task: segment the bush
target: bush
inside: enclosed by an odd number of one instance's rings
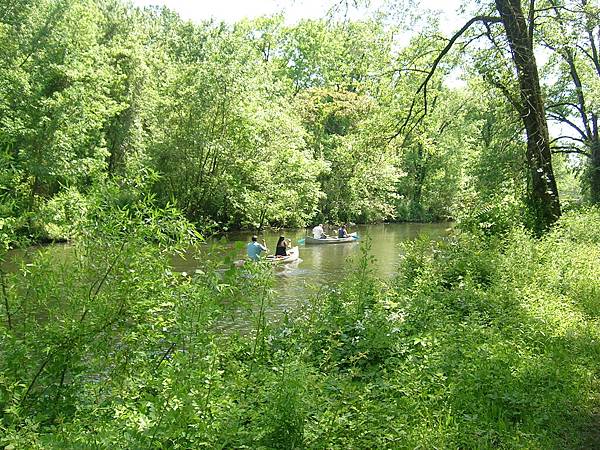
[[[41,214],[44,231],[48,239],[55,241],[59,241],[68,240],[75,237],[76,231],[81,228],[82,222],[87,215],[88,211],[88,206],[86,198],[75,188],[69,188],[59,193],[45,204],[42,208]]]
[[[517,200],[511,195],[505,195],[497,198],[493,198],[483,201],[479,199],[475,200],[469,205],[465,205],[461,208],[462,214],[457,217],[458,225],[460,229],[474,233],[482,233],[486,235],[501,235],[508,232],[518,224],[525,226],[529,226],[529,221],[525,206],[523,203]]]
[[[73,257],[59,264],[41,255],[6,279],[8,300],[15,317],[14,326],[0,325],[0,404],[0,445],[16,448],[420,448],[595,448],[593,429],[600,374],[600,279],[596,276],[600,260],[600,241],[592,225],[599,219],[597,210],[568,214],[542,239],[533,238],[520,228],[505,232],[500,238],[462,232],[443,241],[418,240],[405,246],[398,277],[392,284],[374,278],[368,242],[347,281],[324,289],[294,315],[277,324],[266,319],[271,294],[271,269],[257,264],[237,271],[223,248],[201,250],[223,254],[223,259],[200,258],[198,273],[190,277],[171,272],[168,254],[190,243],[185,224],[175,213],[156,210],[147,199],[137,198],[125,208],[108,204],[91,214]],[[240,333],[222,330],[225,316],[245,325]]]

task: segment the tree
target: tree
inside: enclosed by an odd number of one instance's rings
[[[346,23],[333,23],[322,20],[306,20],[284,30],[280,52],[281,73],[288,77],[293,85],[294,95],[306,89],[324,87],[335,89],[339,91],[362,92],[373,88],[372,83],[373,74],[381,73],[389,64],[391,54],[392,34],[379,20],[371,20]]]
[[[269,224],[283,226],[302,226],[313,214],[319,198],[319,186],[315,179],[323,168],[307,149],[303,130],[288,100],[282,93],[287,91],[275,76],[277,63],[266,57],[265,30],[278,24],[242,22],[232,28],[208,23],[198,25],[186,24],[169,17],[165,24],[169,33],[162,34],[165,62],[160,66],[161,82],[157,87],[161,120],[152,122],[148,150],[152,166],[161,176],[154,188],[163,202],[174,200],[194,222],[215,222],[222,226],[261,228]],[[255,25],[261,28],[256,33]]]
[[[108,152],[107,171],[109,176],[124,175],[128,159],[145,148],[143,124],[145,118],[155,112],[149,99],[153,98],[151,91],[153,87],[149,66],[153,66],[155,48],[150,43],[149,30],[143,13],[133,10],[118,0],[100,0],[99,4],[103,17],[100,43],[106,55],[107,63],[113,75],[109,87],[108,95],[116,105],[111,116],[105,121],[104,132]]]
[[[393,208],[397,194],[393,188],[400,175],[391,149],[376,140],[376,120],[379,108],[372,97],[346,91],[340,91],[330,88],[308,90],[297,96],[296,104],[304,126],[308,132],[307,142],[317,160],[322,162],[329,169],[321,173],[319,179],[324,195],[320,203],[320,212],[328,219],[335,222],[346,221],[375,221],[395,217]]]
[[[0,118],[2,124],[0,138],[5,166],[10,174],[10,184],[14,189],[13,200],[18,199],[18,213],[23,215],[39,211],[46,200],[66,186],[83,187],[103,177],[106,154],[103,129],[106,118],[111,116],[117,106],[106,94],[113,77],[99,42],[101,38],[98,25],[103,20],[96,2],[86,0],[49,2],[40,0],[8,8],[0,20],[0,34],[4,43],[1,47],[3,63],[0,72]],[[35,226],[36,217],[31,216],[30,226]],[[27,13],[17,14],[21,7]]]
[[[526,159],[530,184],[528,190],[529,208],[534,218],[535,228],[539,231],[546,229],[556,221],[560,215],[560,203],[551,159],[549,134],[545,114],[544,102],[542,97],[537,66],[533,48],[533,31],[535,27],[535,1],[531,0],[527,21],[523,13],[520,0],[495,0],[495,8],[499,15],[479,15],[472,18],[459,30],[451,38],[435,59],[430,71],[421,84],[417,92],[422,92],[424,96],[424,111],[427,112],[427,90],[428,84],[441,60],[448,53],[459,38],[474,24],[482,22],[488,30],[495,24],[502,23],[516,73],[518,82],[520,99],[516,105],[525,129],[527,138]]]
[[[600,142],[599,127],[600,105],[597,99],[600,86],[600,9],[586,0],[567,1],[549,0],[544,10],[545,20],[539,30],[540,38],[545,46],[554,53],[548,65],[557,80],[546,88],[549,96],[548,113],[549,119],[563,126],[567,131],[556,138],[553,153],[568,153],[580,155],[587,160],[587,179],[589,186],[590,198],[593,203],[600,204]]]
[[[521,101],[521,115],[527,134],[527,157],[531,186],[530,199],[537,222],[542,229],[546,228],[557,220],[561,213],[557,187],[551,161],[550,141],[543,100],[540,85],[537,65],[533,49],[534,13],[530,11],[528,25],[525,19],[521,7],[521,0],[495,0],[496,7],[502,19],[516,68],[519,82]],[[535,2],[531,0],[530,9],[533,10]]]

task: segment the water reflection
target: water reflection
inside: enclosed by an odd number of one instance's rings
[[[396,274],[400,256],[399,244],[423,234],[435,239],[448,234],[448,224],[425,224],[404,223],[400,224],[382,224],[353,227],[349,232],[358,231],[361,238],[360,241],[340,244],[314,245],[300,245],[300,260],[288,264],[274,267],[276,299],[269,309],[271,314],[279,315],[296,308],[298,304],[303,302],[319,289],[337,284],[352,270],[354,261],[360,256],[360,250],[368,241],[371,248],[370,253],[375,259],[374,271],[379,277],[390,278]],[[237,243],[238,252],[237,257],[244,257],[244,246],[239,243],[249,242],[253,233],[249,232],[228,233],[225,240],[231,248]],[[270,251],[274,250],[275,244],[281,233],[276,231],[266,231],[260,235],[258,239],[265,239]],[[194,257],[185,260],[177,259],[174,263],[176,270],[194,273]],[[292,239],[293,245],[307,234],[308,230],[285,230],[285,236]]]

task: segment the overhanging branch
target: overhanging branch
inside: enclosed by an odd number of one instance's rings
[[[582,138],[584,140],[588,139],[589,137],[580,127],[570,120],[564,116],[550,111],[547,113],[547,117],[552,120],[561,123],[565,124],[569,126],[579,134]]]
[[[572,147],[568,147],[558,146],[556,147],[552,147],[551,149],[551,153],[554,154],[579,154],[587,157],[591,157],[592,156],[588,153],[582,150]]]
[[[470,26],[477,22],[492,23],[497,23],[501,22],[501,18],[492,16],[477,16],[472,18],[451,37],[447,45],[446,45],[435,59],[427,76],[416,91],[417,94],[423,91],[424,99],[424,106],[425,114],[427,111],[427,95],[426,97],[427,86],[434,74],[437,67],[443,58],[450,50],[454,44],[462,34],[464,34]]]
[[[427,86],[441,61],[450,50],[455,43],[472,25],[478,22],[482,22],[486,24],[499,23],[503,20],[499,17],[489,16],[475,16],[468,21],[450,38],[448,42],[435,59],[426,77],[416,91],[410,106],[409,111],[399,130],[389,138],[388,142],[390,142],[402,133],[408,124],[412,116],[416,102],[416,98],[419,93],[423,92],[424,104],[423,112],[421,116],[421,120],[427,113],[428,108],[427,97]]]

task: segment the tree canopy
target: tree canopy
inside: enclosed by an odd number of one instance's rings
[[[599,77],[596,4],[585,0],[529,2],[523,10],[519,1],[472,4],[473,18],[450,39],[440,35],[434,15],[424,16],[421,32],[394,21],[393,9],[355,22],[345,18],[311,19],[288,25],[280,15],[228,24],[212,22],[192,23],[165,8],[136,8],[116,0],[5,0],[1,21],[0,116],[1,171],[0,212],[5,219],[13,218],[22,233],[47,238],[67,237],[64,208],[75,207],[74,195],[83,200],[90,188],[111,178],[128,185],[142,172],[153,175],[148,187],[161,205],[176,204],[198,227],[257,228],[268,226],[304,226],[315,221],[356,222],[458,219],[473,201],[485,209],[502,197],[533,229],[544,229],[560,215],[559,195],[551,153],[565,173],[583,171],[580,200],[599,201],[597,85]],[[548,53],[547,62],[538,66],[535,54]],[[413,33],[408,44],[398,37]],[[459,70],[462,85],[452,81]]]

